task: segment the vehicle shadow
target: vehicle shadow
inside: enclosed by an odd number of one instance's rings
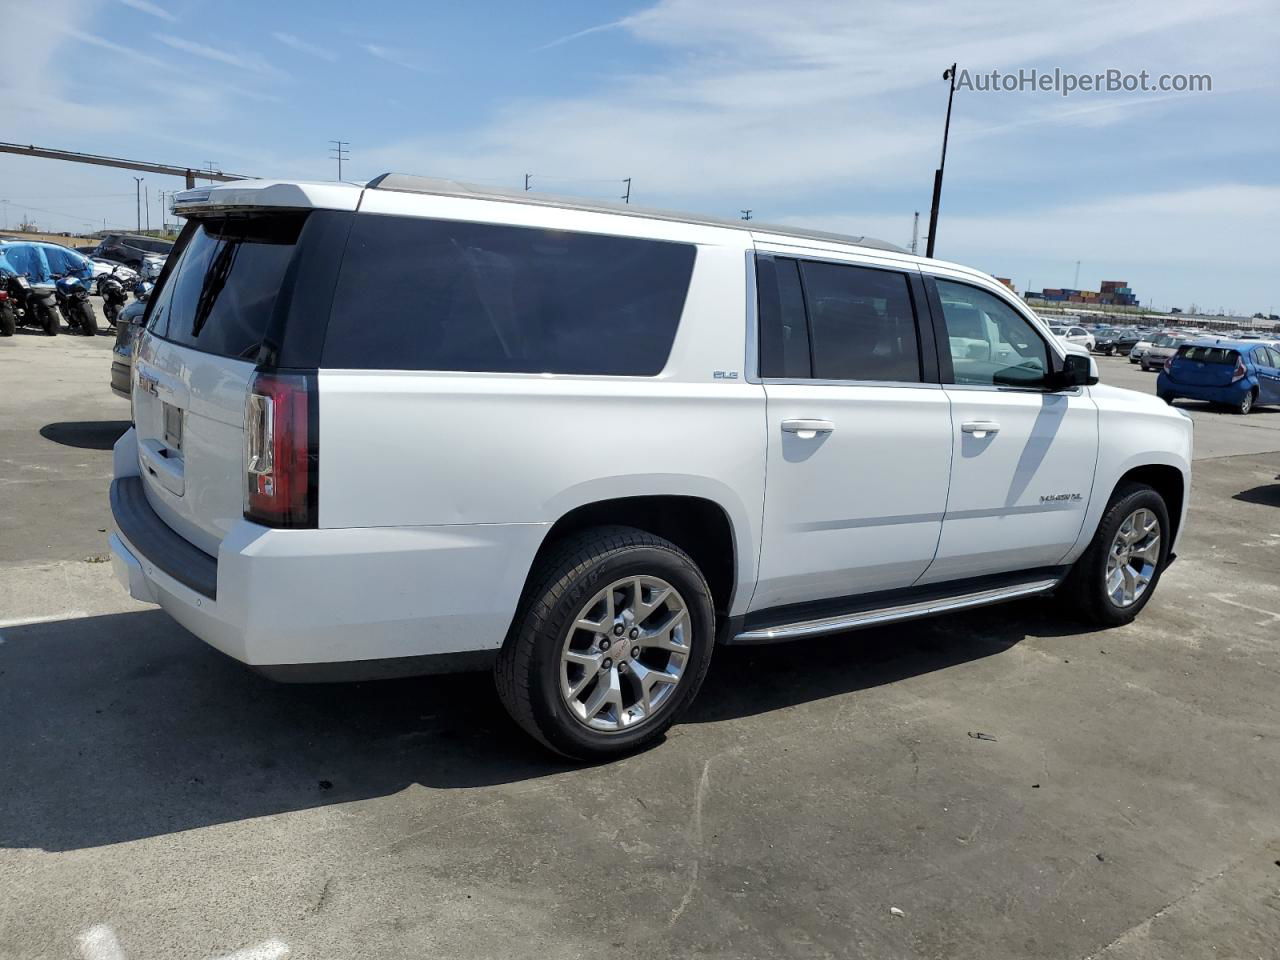
[[[1280,507],[1280,479],[1275,483],[1265,484],[1242,491],[1233,495],[1232,499],[1248,503],[1276,507]]]
[[[0,648],[0,753],[5,761],[0,787],[0,847],[72,850],[155,836],[216,824],[393,794],[417,783],[431,789],[469,788],[534,779],[564,772],[577,765],[551,756],[523,735],[502,711],[488,673],[340,685],[281,685],[265,679],[203,644],[158,610],[7,627]],[[1003,653],[1027,636],[1063,633],[1031,601],[988,612],[773,647],[721,648],[687,723],[722,721],[843,694]]]
[[[49,423],[39,429],[40,435],[46,439],[59,444],[83,449],[104,450],[111,450],[116,442],[130,427],[130,421],[73,421]]]

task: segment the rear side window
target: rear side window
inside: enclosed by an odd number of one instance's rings
[[[1253,351],[1253,357],[1255,363],[1262,366],[1271,367],[1276,365],[1271,351],[1267,348],[1258,348]]]
[[[249,360],[254,359],[267,329],[306,214],[273,214],[202,221],[194,228],[151,310],[149,330],[175,343],[220,356]]]
[[[903,273],[818,261],[804,261],[800,265],[809,317],[813,378],[820,379],[898,382],[918,382],[922,381],[918,337],[907,277]]]
[[[692,275],[696,247],[682,243],[477,223],[366,215],[355,217],[339,277],[323,351],[323,367],[352,368],[650,376],[660,373],[670,352]]]
[[[806,379],[811,377],[811,363],[808,329],[798,263],[791,259],[759,257],[757,262],[758,310],[760,325],[760,375],[765,378]]]
[[[1182,357],[1188,360],[1204,363],[1227,365],[1235,365],[1238,359],[1238,355],[1235,350],[1227,348],[1204,346],[1184,346],[1180,352]]]

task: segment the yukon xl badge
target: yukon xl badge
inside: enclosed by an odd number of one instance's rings
[[[1039,498],[1041,503],[1074,501],[1080,501],[1083,499],[1081,493],[1064,493],[1053,495],[1043,495]]]
[[[738,380],[738,371],[728,371],[716,370],[713,374],[714,379],[721,380]]]

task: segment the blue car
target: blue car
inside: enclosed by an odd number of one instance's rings
[[[1183,345],[1166,363],[1157,380],[1157,396],[1169,403],[1180,398],[1196,399],[1229,406],[1238,414],[1248,414],[1257,404],[1280,404],[1280,348],[1253,340],[1219,340],[1197,340]]]

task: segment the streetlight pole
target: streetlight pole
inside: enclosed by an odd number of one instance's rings
[[[141,184],[145,178],[134,176],[136,188],[136,210],[137,232],[141,233],[142,228],[141,215]]]
[[[940,163],[935,173],[926,255],[931,258],[934,256],[935,241],[947,145],[949,134],[949,126],[955,87],[957,64],[953,63],[943,74],[943,79],[950,81],[949,93]]]

